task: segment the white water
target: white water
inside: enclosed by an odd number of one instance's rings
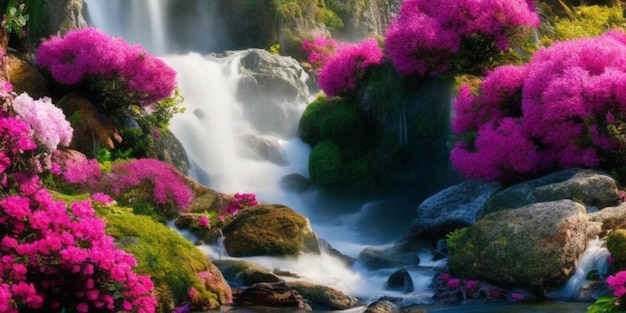
[[[298,139],[281,139],[280,144],[289,165],[281,166],[268,162],[247,159],[238,155],[240,134],[257,133],[242,116],[242,104],[236,100],[234,93],[240,74],[237,67],[238,53],[220,59],[204,55],[209,51],[204,51],[176,54],[180,49],[168,47],[169,41],[163,24],[169,19],[162,14],[169,1],[147,0],[86,0],[93,25],[113,36],[119,36],[131,43],[140,44],[149,51],[162,58],[177,71],[178,86],[185,99],[185,113],[176,115],[172,120],[170,128],[183,145],[192,164],[189,175],[213,189],[226,193],[253,192],[261,202],[278,203],[284,204],[307,216],[314,214],[316,208],[311,208],[311,203],[323,203],[317,190],[298,195],[283,191],[279,186],[279,180],[285,175],[295,173],[308,177],[308,155],[310,148]],[[351,295],[368,299],[385,295],[402,296],[392,292],[384,291],[386,280],[393,270],[369,271],[360,267],[350,268],[330,254],[322,253],[322,255],[304,255],[296,259],[257,257],[248,259],[270,269],[279,268],[295,273],[310,280],[326,284]],[[312,219],[312,227],[317,234],[331,243],[334,248],[351,257],[356,257],[367,244],[351,225],[358,219],[358,212],[341,218],[337,217],[323,224],[318,224]],[[430,301],[430,294],[423,295],[432,279],[432,270],[411,269],[416,292],[405,297],[420,298],[414,302]],[[225,258],[223,246],[202,246],[203,251],[211,258]],[[194,36],[206,36],[210,29],[193,29]],[[430,256],[425,252],[421,257],[427,263]],[[190,233],[181,233],[191,240],[196,241]],[[443,266],[442,262],[427,264],[430,266]],[[306,103],[300,103],[301,109],[305,109]]]
[[[586,250],[584,252],[579,258],[578,266],[573,276],[569,279],[567,284],[558,292],[556,298],[567,300],[574,299],[585,282],[587,274],[593,270],[597,271],[599,275],[607,275],[609,265],[608,260],[610,253],[604,245],[604,240],[596,238],[588,243]]]
[[[175,51],[187,51],[170,45],[172,39],[165,27],[169,18],[163,13],[170,0],[86,0],[92,24],[113,36],[120,36],[132,43],[142,44],[146,49],[161,57],[177,71],[179,88],[185,97],[186,112],[177,116],[172,120],[171,129],[184,146],[192,164],[190,176],[221,192],[254,192],[262,202],[283,203],[311,218],[315,208],[310,208],[310,203],[320,201],[316,191],[297,196],[283,191],[278,187],[280,178],[287,174],[298,173],[308,178],[307,166],[308,146],[297,139],[281,140],[281,146],[290,165],[283,166],[238,157],[238,135],[253,131],[243,118],[241,104],[236,101],[233,91],[240,76],[236,65],[236,55],[220,61],[203,55],[210,51],[200,51],[176,55]],[[367,299],[374,299],[384,295],[405,297],[416,303],[428,303],[429,295],[426,291],[433,277],[432,271],[414,268],[409,271],[413,279],[416,291],[410,295],[400,295],[384,290],[385,282],[392,270],[369,271],[360,267],[348,268],[333,257],[325,253],[320,256],[303,256],[295,260],[264,257],[248,258],[270,269],[281,268],[298,274],[309,279],[327,284],[352,295]],[[317,223],[312,217],[312,225],[317,234],[330,242],[332,246],[348,256],[356,257],[367,244],[352,226],[359,217],[359,212],[336,218],[333,222]],[[584,279],[584,275],[607,255],[594,241],[581,258],[579,270],[563,290],[559,298],[569,298],[578,291]],[[209,16],[205,15],[208,1],[198,1],[206,4],[198,9],[199,17],[190,24],[189,33],[176,35],[210,42]],[[212,258],[224,258],[223,247],[204,246],[204,251]],[[446,261],[431,262],[430,253],[426,251],[420,255],[423,266],[442,267]]]

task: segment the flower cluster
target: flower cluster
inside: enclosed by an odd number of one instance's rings
[[[122,309],[126,311],[143,312],[154,312],[156,301],[152,295],[153,286],[149,277],[136,275],[131,269],[137,264],[133,256],[115,247],[112,237],[106,235],[104,231],[105,223],[95,215],[89,199],[72,203],[68,206],[65,202],[54,200],[46,189],[40,189],[28,195],[17,195],[4,197],[0,202],[0,249],[2,257],[0,261],[0,312],[32,311],[36,309],[55,310],[69,310],[79,312],[112,312]]]
[[[455,115],[451,128],[460,138],[451,153],[451,161],[467,178],[505,181],[548,171],[579,166],[586,167],[607,166],[621,155],[626,146],[621,130],[626,117],[626,95],[622,87],[626,82],[626,34],[620,31],[611,31],[601,36],[557,43],[536,53],[526,66],[502,66],[490,72],[483,82],[478,93],[474,94],[466,87],[462,88],[454,104]]]
[[[70,144],[73,134],[73,130],[70,124],[65,118],[65,116],[61,109],[55,106],[52,103],[50,98],[42,98],[36,101],[24,92],[13,100],[13,108],[20,118],[26,121],[34,131],[35,138],[50,151],[54,151],[59,144],[66,146]]]
[[[385,43],[386,50],[397,71],[406,75],[415,73],[421,76],[435,76],[462,66],[459,70],[483,67],[494,55],[509,48],[531,28],[539,25],[539,17],[534,11],[533,1],[519,0],[405,0],[398,15],[388,28]]]
[[[607,277],[606,281],[609,286],[613,291],[614,296],[619,297],[626,295],[626,271],[621,271],[613,275],[609,275],[611,276]]]
[[[455,302],[459,300],[463,301],[473,299],[478,299],[482,298],[489,299],[496,299],[518,301],[524,300],[524,295],[517,293],[513,293],[507,292],[499,288],[477,280],[466,280],[452,277],[449,273],[443,273],[438,278],[436,285],[440,286],[439,293],[435,296],[439,298],[448,297],[453,297]]]
[[[338,45],[336,41],[330,38],[320,36],[316,36],[312,41],[308,40],[304,40],[301,48],[303,52],[307,53],[307,58],[308,62],[312,65],[313,69],[317,70],[321,68],[326,62],[328,58],[336,52]]]
[[[119,106],[120,102],[127,105],[149,106],[161,100],[172,96],[176,86],[175,71],[162,60],[151,55],[140,46],[132,45],[120,38],[113,38],[94,28],[84,28],[66,33],[65,38],[55,37],[42,43],[38,50],[36,57],[36,64],[50,72],[56,82],[66,85],[76,85],[86,82],[97,88],[102,95],[102,99],[113,98],[107,104]]]
[[[255,206],[259,203],[257,202],[255,194],[249,193],[235,193],[233,196],[233,200],[222,210],[232,216],[236,215],[242,210],[251,207]]]
[[[123,204],[128,204],[134,201],[142,201],[149,203],[162,210],[164,214],[177,213],[180,211],[186,211],[190,206],[193,199],[193,193],[190,187],[188,186],[183,174],[176,170],[169,163],[154,159],[137,159],[124,163],[118,163],[113,165],[110,172],[105,174],[101,180],[100,187],[115,197],[117,201]]]
[[[326,59],[325,63],[319,73],[319,85],[328,97],[341,96],[346,96],[352,94],[356,88],[357,81],[364,75],[367,68],[372,65],[381,64],[384,60],[384,56],[382,51],[375,39],[367,39],[358,44],[343,43],[337,47],[336,53]]]

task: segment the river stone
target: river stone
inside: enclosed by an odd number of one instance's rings
[[[574,168],[553,173],[540,178],[519,183],[496,193],[487,201],[478,215],[482,217],[489,213],[503,209],[518,208],[533,203],[569,199],[579,203],[590,209],[593,207],[601,209],[605,207],[614,206],[620,202],[618,189],[615,180],[602,171]]]
[[[423,201],[417,208],[417,217],[413,222],[411,228],[406,236],[407,239],[416,238],[425,233],[446,234],[458,228],[471,225],[475,223],[477,219],[477,213],[485,203],[500,187],[500,183],[486,183],[473,180],[469,180],[460,184],[449,187],[430,197]]]
[[[545,287],[554,287],[565,283],[576,268],[579,256],[584,252],[588,240],[598,234],[600,230],[598,223],[590,222],[583,205],[569,200],[560,200],[529,205],[521,208],[497,211],[486,216],[475,224],[454,234],[448,239],[449,249],[449,267],[454,276],[491,281],[496,284],[508,285],[528,286],[541,295]]]
[[[332,310],[345,310],[354,307],[358,302],[357,298],[347,295],[342,292],[330,287],[326,286],[303,281],[288,281],[287,286],[297,291],[304,298],[315,304],[324,306]]]
[[[390,275],[387,281],[387,288],[391,290],[407,293],[413,292],[414,288],[414,284],[410,274],[406,269],[399,269]]]
[[[409,252],[405,252],[395,246],[389,249],[384,249],[369,247],[364,248],[359,254],[357,260],[367,268],[373,270],[385,268],[391,268],[401,266],[417,266],[420,262],[419,256],[415,253]]]
[[[384,299],[380,299],[368,305],[364,312],[365,313],[395,313],[399,311],[398,306],[391,302],[391,301]]]
[[[266,268],[253,262],[243,260],[227,259],[214,260],[213,263],[220,271],[226,280],[231,284],[239,287],[244,286],[251,286],[258,283],[275,283],[283,280]]]
[[[589,215],[590,220],[594,222],[600,222],[602,225],[602,231],[599,235],[602,237],[613,231],[618,229],[622,229],[626,228],[626,203],[622,203],[618,205],[613,207],[607,207],[599,211],[591,213]]]
[[[267,205],[263,204],[242,210],[234,217],[232,221],[223,227],[224,245],[228,255],[235,257],[254,256],[296,256],[301,253],[320,253],[317,236],[312,230],[308,219],[283,205]]]

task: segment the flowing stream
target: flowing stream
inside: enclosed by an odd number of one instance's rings
[[[218,39],[212,38],[211,27],[213,1],[189,1],[198,8],[186,8],[196,12],[195,17],[182,23],[190,26],[181,33],[181,21],[173,22],[177,17],[167,15],[174,0],[86,0],[90,24],[113,36],[122,37],[131,43],[140,44],[150,52],[162,58],[178,72],[178,84],[185,99],[185,113],[175,116],[171,123],[171,129],[184,146],[192,165],[190,176],[211,188],[224,193],[253,192],[261,202],[285,204],[309,218],[315,232],[343,254],[354,257],[366,246],[382,246],[390,240],[380,238],[398,238],[403,230],[393,234],[366,235],[356,230],[355,223],[368,205],[356,204],[356,210],[341,216],[323,217],[315,211],[316,206],[331,206],[337,203],[328,202],[323,193],[314,191],[298,194],[282,191],[279,181],[285,175],[295,173],[308,177],[307,163],[309,147],[294,136],[277,139],[289,164],[281,166],[240,156],[239,135],[254,132],[242,114],[241,104],[236,99],[234,93],[239,77],[236,53],[227,58],[215,58],[208,55]],[[247,258],[270,269],[279,268],[288,270],[364,299],[374,300],[384,295],[402,297],[413,303],[430,303],[432,294],[427,288],[433,278],[435,268],[445,266],[445,260],[432,261],[429,251],[425,250],[420,256],[420,268],[409,269],[416,290],[408,295],[385,291],[385,281],[394,270],[369,271],[357,265],[349,268],[332,256],[324,253],[320,256],[304,256],[294,260],[265,257]],[[567,306],[567,310],[515,310],[515,312],[584,312],[581,305]],[[203,246],[204,251],[212,258],[226,257],[220,247]],[[458,307],[433,307],[429,312],[458,312]],[[486,309],[484,305],[473,310],[464,307],[465,312],[496,312],[503,308]],[[575,292],[578,281],[565,288],[562,295]],[[303,111],[307,103],[299,103],[299,108]],[[187,232],[182,234],[191,237]]]

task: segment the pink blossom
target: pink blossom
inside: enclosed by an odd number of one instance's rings
[[[510,296],[512,300],[516,301],[520,301],[524,300],[524,296],[521,294],[516,293],[512,293]]]
[[[102,204],[107,205],[113,202],[113,200],[109,195],[100,192],[93,194],[91,197],[93,200]]]
[[[447,282],[451,277],[452,276],[448,273],[442,273],[439,277],[439,279],[445,282]]]
[[[201,227],[206,228],[210,228],[210,224],[208,218],[205,216],[201,216],[199,220],[198,221],[198,226]]]
[[[446,284],[447,284],[448,287],[453,288],[458,288],[460,285],[460,280],[455,278],[452,278],[448,280]]]

